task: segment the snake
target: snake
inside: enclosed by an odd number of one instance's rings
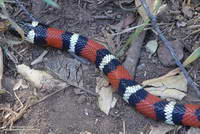
[[[93,40],[86,37],[73,32],[69,32],[55,28],[50,27],[36,21],[33,21],[29,23],[23,23],[22,26],[26,34],[26,40],[29,42],[38,46],[45,46],[52,47],[76,54],[76,55],[84,58],[95,64],[98,69],[103,72],[104,75],[107,76],[108,80],[112,87],[123,99],[126,102],[137,111],[147,117],[155,120],[165,122],[166,124],[177,125],[189,126],[196,127],[200,127],[200,105],[192,104],[183,104],[172,101],[163,100],[158,97],[153,95],[144,89],[145,88],[133,80],[133,76],[129,73],[118,59],[103,45]]]

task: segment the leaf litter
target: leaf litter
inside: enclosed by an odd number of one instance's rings
[[[32,102],[34,98],[33,96],[30,96],[24,105],[22,102],[15,92],[17,90],[22,86],[23,86],[22,81],[22,79],[21,79],[17,82],[13,88],[15,97],[16,97],[20,104],[20,108],[19,106],[15,111],[7,107],[2,107],[1,106],[0,111],[2,114],[0,122],[2,122],[1,129],[6,130],[4,129],[8,127],[12,128],[13,124],[14,123],[19,119],[26,113],[27,109],[45,100],[51,96],[61,91],[67,87],[69,86],[65,83],[61,81],[54,78],[49,74],[43,71],[35,70],[23,64],[19,65],[17,65],[17,69],[18,73],[19,73],[35,87],[40,88],[50,89],[53,88],[58,88],[60,89],[50,94],[35,102]]]

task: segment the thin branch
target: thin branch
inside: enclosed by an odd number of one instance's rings
[[[183,73],[188,82],[189,86],[190,84],[191,86],[196,92],[199,98],[200,96],[200,92],[195,83],[189,75],[188,73],[181,62],[179,60],[177,57],[176,53],[175,52],[172,47],[172,43],[168,41],[162,32],[157,24],[157,20],[156,16],[153,15],[150,10],[145,0],[140,0],[146,12],[146,13],[150,19],[151,20],[151,24],[153,28],[157,34],[163,42],[166,48],[168,48],[168,49],[170,52],[176,63],[179,67],[180,69]]]
[[[28,108],[32,107],[46,100],[56,94],[62,91],[68,87],[70,87],[68,86],[66,87],[64,87],[46,96],[36,102],[31,104],[31,105],[28,106]],[[30,98],[29,97],[29,99],[30,99]]]
[[[15,0],[16,2],[19,6],[25,13],[25,14],[29,16],[29,17],[32,21],[36,21],[36,19],[31,15],[33,14],[30,14],[27,10],[21,3],[19,0]]]

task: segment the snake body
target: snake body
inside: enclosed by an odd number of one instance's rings
[[[100,70],[107,76],[109,81],[113,88],[117,90],[118,94],[129,104],[133,107],[139,112],[147,117],[151,118],[155,120],[159,120],[164,122],[168,124],[173,124],[189,126],[200,127],[200,106],[192,104],[179,104],[173,101],[165,101],[160,99],[160,98],[153,95],[146,91],[143,87],[133,80],[133,78],[128,71],[124,68],[120,62],[115,56],[111,54],[111,52],[102,45],[88,38],[75,33],[67,32],[55,28],[51,28],[37,22],[32,22],[31,26],[27,33],[27,38],[31,43],[36,44],[40,46],[48,46],[72,52],[79,56],[83,57],[87,59],[96,65],[96,67]]]

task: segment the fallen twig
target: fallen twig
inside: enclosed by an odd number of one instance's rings
[[[179,60],[177,57],[177,56],[174,50],[173,50],[171,42],[168,41],[162,32],[157,24],[157,21],[156,16],[153,15],[150,10],[145,0],[140,0],[142,5],[143,5],[144,9],[145,9],[146,13],[151,21],[152,26],[156,33],[160,38],[163,42],[166,47],[167,47],[170,52],[176,63],[179,67],[180,69],[183,73],[188,82],[188,84],[192,86],[192,87],[196,92],[199,98],[200,96],[200,92],[195,83],[191,78],[181,62]]]
[[[120,35],[120,34],[123,34],[131,31],[137,28],[136,28],[143,27],[143,26],[146,26],[145,24],[139,24],[140,25],[134,26],[135,27],[128,28],[122,31],[117,33],[115,33],[111,35]],[[148,24],[147,25],[148,25]]]
[[[54,95],[60,92],[61,91],[62,91],[68,87],[70,87],[68,86],[66,87],[64,87],[46,96],[36,102],[31,104],[31,105],[28,106],[28,108],[32,107],[44,101]],[[31,98],[30,97],[30,99],[31,99]]]
[[[31,61],[31,65],[34,65],[39,63],[43,61],[44,56],[48,53],[48,50],[45,50],[41,55],[32,62]]]
[[[2,111],[7,111],[10,113],[6,114],[6,115],[3,121],[3,124],[1,128],[0,126],[0,130],[3,129],[7,128],[8,126],[12,127],[14,122],[15,122],[23,116],[27,109],[27,107],[28,105],[25,105],[24,107],[20,109],[18,113],[8,108],[6,108],[0,109],[0,111],[4,110]],[[28,103],[30,102],[26,103],[28,104]]]
[[[46,100],[52,96],[62,91],[68,87],[71,85],[69,85],[64,87],[63,87],[60,89],[44,97],[36,102],[31,104],[31,105],[28,106],[28,108],[32,107]],[[87,90],[81,89],[85,91],[86,91],[86,92],[96,96],[96,94]]]
[[[192,35],[196,34],[200,32],[200,29],[196,29],[198,30],[195,30],[183,39],[184,40],[185,40]]]
[[[126,128],[125,121],[121,122],[123,123],[123,134],[126,134]]]
[[[36,21],[36,20],[27,10],[21,3],[19,0],[15,0],[16,2],[19,6],[29,17],[32,21]]]

